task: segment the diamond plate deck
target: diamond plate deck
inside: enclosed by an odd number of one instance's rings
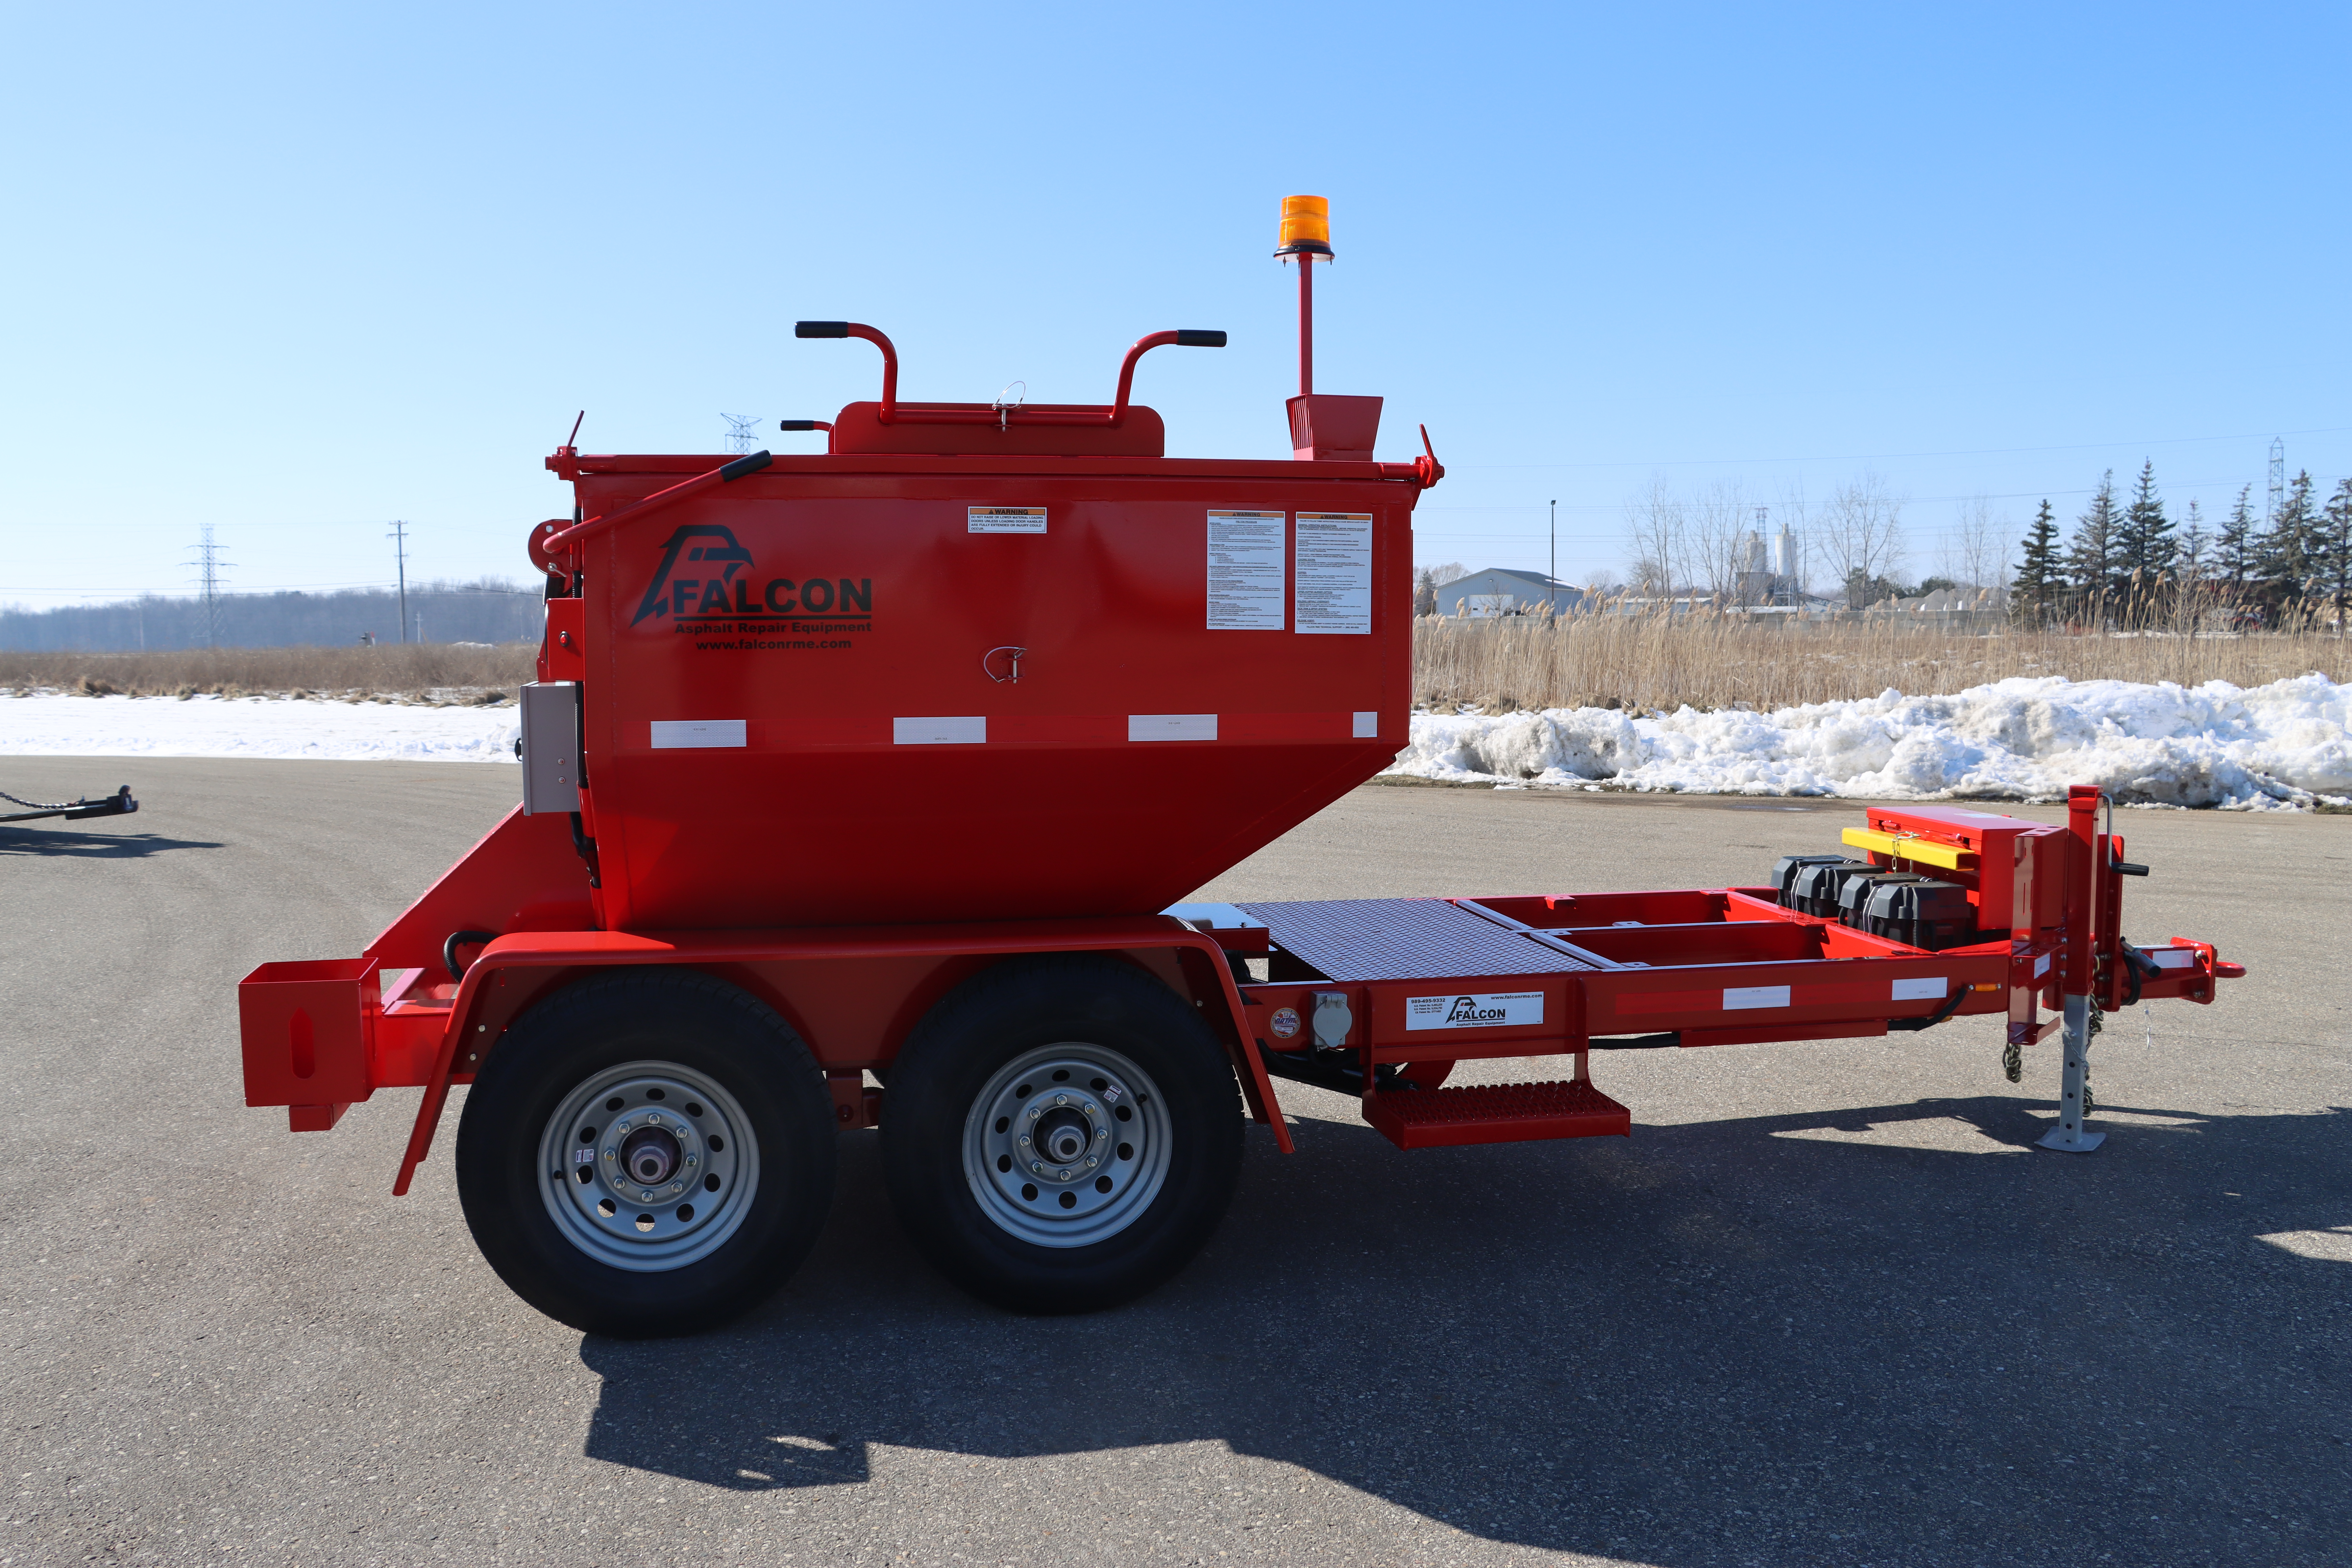
[[[1455,978],[1475,976],[1589,972],[1596,967],[1441,900],[1368,900],[1239,904],[1238,908],[1270,929],[1275,942],[1337,982]]]

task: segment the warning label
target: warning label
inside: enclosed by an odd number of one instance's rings
[[[1210,510],[1207,514],[1207,629],[1244,629],[1282,630],[1285,625],[1286,512],[1279,510]]]
[[[1300,511],[1296,519],[1296,632],[1302,634],[1367,634],[1370,633],[1372,515]]]
[[[1047,512],[1045,507],[991,507],[972,506],[968,509],[968,532],[972,534],[992,533],[1044,534],[1047,532]]]

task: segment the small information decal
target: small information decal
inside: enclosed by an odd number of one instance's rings
[[[1044,534],[1047,532],[1047,510],[1043,507],[993,507],[971,506],[968,509],[968,533],[1004,533]]]
[[[1922,978],[1892,980],[1892,1001],[1920,1000],[1943,1001],[1948,994],[1948,982],[1943,976]]]
[[[1379,716],[1377,711],[1357,711],[1352,713],[1351,739],[1377,739],[1379,734]]]
[[[984,744],[986,741],[986,716],[936,716],[932,717],[893,717],[893,744]]]
[[[1130,742],[1163,741],[1215,741],[1217,737],[1217,714],[1129,715],[1129,739]]]
[[[1723,990],[1723,1010],[1769,1008],[1785,1008],[1790,1005],[1790,987],[1786,985],[1774,986],[1733,987]]]
[[[1297,516],[1295,630],[1301,634],[1367,635],[1370,632],[1372,514],[1300,511]]]
[[[747,744],[747,721],[742,720],[729,721],[650,721],[650,749],[745,748]]]
[[[1406,1026],[1409,1031],[1486,1027],[1540,1026],[1544,1019],[1544,992],[1535,991],[1517,993],[1409,996],[1406,1000]]]
[[[1210,510],[1207,514],[1207,629],[1281,630],[1285,625],[1286,512],[1279,510]]]

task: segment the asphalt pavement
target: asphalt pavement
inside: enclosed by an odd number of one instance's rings
[[[133,787],[144,808],[128,819],[0,827],[0,1563],[1070,1563],[2241,1564],[2352,1563],[2352,983],[2347,976],[2352,817],[2125,812],[2120,826],[2154,876],[2126,889],[2134,938],[2206,937],[2252,970],[2211,1008],[2168,1001],[2112,1019],[2093,1057],[2103,1150],[2084,1157],[2032,1151],[2057,1088],[2054,1044],[2009,1085],[1991,1019],[1880,1040],[1608,1055],[1595,1075],[1635,1116],[1632,1139],[1398,1153],[1338,1097],[1284,1083],[1298,1154],[1254,1128],[1235,1207],[1202,1258],[1151,1298],[1087,1319],[1023,1320],[973,1303],[931,1275],[901,1238],[882,1194],[872,1133],[844,1135],[839,1203],[818,1250],[782,1293],[735,1328],[688,1342],[587,1340],[523,1307],[476,1256],[457,1207],[446,1128],[410,1198],[388,1194],[416,1091],[387,1091],[320,1136],[241,1104],[234,985],[258,961],[352,955],[517,798],[516,771],[493,765],[5,758],[0,788],[32,797]],[[1851,805],[1368,786],[1202,891],[1211,899],[1570,891],[1753,882],[1781,852],[1834,848]]]

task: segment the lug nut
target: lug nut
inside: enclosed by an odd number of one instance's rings
[[[1038,1162],[1033,1161],[1030,1167],[1034,1173],[1042,1173],[1044,1169],[1042,1163]]]
[[[1067,1181],[1070,1177],[1072,1173],[1066,1168],[1057,1172],[1057,1180]]]
[[[1018,1140],[1019,1144],[1025,1147],[1029,1145],[1031,1142],[1030,1136],[1023,1133]]]
[[[1056,1106],[1066,1106],[1068,1102],[1068,1097],[1066,1095],[1056,1095],[1055,1102]]]
[[[1087,1163],[1087,1167],[1090,1169],[1094,1168],[1099,1164],[1099,1157],[1090,1157]]]

